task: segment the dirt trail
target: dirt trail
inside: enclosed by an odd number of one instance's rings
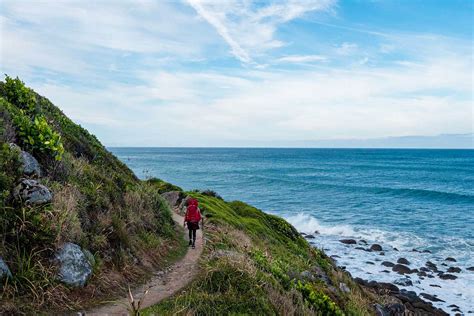
[[[154,277],[147,283],[132,291],[135,299],[141,298],[146,290],[149,290],[142,303],[142,309],[151,306],[169,297],[190,283],[198,271],[198,267],[197,262],[203,250],[203,242],[201,230],[197,230],[196,248],[187,250],[185,257],[175,263],[164,273],[156,273]],[[122,298],[112,304],[100,306],[94,309],[84,312],[83,315],[128,315],[127,309],[128,305],[128,298]],[[184,218],[173,211],[173,220],[179,225],[183,224]],[[183,232],[187,235],[187,229]]]

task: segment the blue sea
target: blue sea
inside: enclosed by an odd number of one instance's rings
[[[411,268],[420,268],[429,260],[437,265],[439,270],[446,271],[451,267],[461,267],[456,280],[442,280],[435,274],[433,278],[425,277],[414,274],[408,275],[412,285],[399,286],[420,293],[429,293],[445,301],[434,304],[449,312],[448,304],[457,304],[463,312],[474,311],[474,272],[465,269],[474,265],[474,150],[342,149],[172,148],[109,148],[112,152],[130,167],[140,178],[157,177],[187,189],[212,189],[228,200],[242,200],[265,211],[285,218],[300,231],[316,236],[310,242],[316,247],[324,249],[328,255],[334,256],[338,265],[343,266],[355,276],[371,280],[405,283],[406,279],[380,264],[383,260],[396,263],[398,258],[403,257],[409,260]],[[385,254],[365,251],[338,241],[343,238],[352,238],[382,245]],[[457,262],[444,261],[448,257],[453,257]]]

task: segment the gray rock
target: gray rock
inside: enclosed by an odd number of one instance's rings
[[[87,281],[92,274],[92,270],[91,265],[88,260],[86,256],[79,246],[75,244],[71,243],[65,243],[61,248],[56,255],[56,259],[57,259],[60,265],[59,274],[59,279],[63,282],[71,286],[76,287],[80,287],[84,286]]]
[[[349,287],[347,286],[348,285],[342,282],[340,282],[339,287],[342,292],[346,293],[350,293],[351,291]]]
[[[375,314],[377,316],[390,316],[389,310],[388,312],[382,305],[378,304],[374,304]]]
[[[8,266],[3,260],[0,256],[0,281],[7,277],[10,278],[12,277],[12,274]],[[0,283],[0,288],[2,284],[3,283]]]
[[[306,271],[301,272],[300,274],[301,278],[307,280],[311,281],[315,281],[316,279],[310,271],[304,270]]]
[[[382,249],[381,245],[377,244],[373,244],[370,248],[371,251],[383,251],[383,247]]]
[[[474,271],[474,266],[466,268],[466,270],[470,271]]]
[[[304,237],[307,239],[315,239],[315,236],[311,234],[307,235]]]
[[[49,189],[45,186],[39,183],[38,181],[29,179],[22,179],[20,183],[15,187],[14,192],[14,197],[18,200],[25,202],[25,204],[34,205],[39,205],[51,202],[52,198],[52,194]]]
[[[23,173],[28,176],[32,176],[34,175],[38,177],[41,177],[41,168],[39,163],[38,162],[32,155],[25,151],[21,151],[21,155],[20,156],[22,164],[23,169]]]
[[[391,262],[387,261],[384,261],[380,264],[387,267],[393,267],[395,264]]]
[[[456,262],[457,262],[457,260],[451,257],[447,257],[445,260],[445,261]]]
[[[182,199],[182,193],[179,191],[170,191],[168,192],[162,193],[161,195],[167,202],[170,206],[172,208],[179,206],[180,203]]]
[[[392,283],[399,285],[404,286],[412,286],[413,284],[413,282],[408,278],[400,278],[396,280]]]

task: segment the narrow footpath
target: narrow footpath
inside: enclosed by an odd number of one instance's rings
[[[148,291],[141,305],[141,309],[154,305],[176,293],[190,283],[194,278],[198,271],[198,261],[203,249],[203,245],[202,230],[197,230],[196,249],[189,248],[185,256],[167,269],[168,272],[161,274],[156,273],[154,277],[148,282],[132,291],[132,293],[135,299],[141,299],[146,290]],[[125,297],[110,304],[97,307],[88,311],[82,312],[82,315],[95,315],[99,316],[114,315],[128,315],[128,298]],[[180,226],[183,224],[184,218],[173,211],[173,220]],[[187,235],[187,230],[184,230],[184,234]]]

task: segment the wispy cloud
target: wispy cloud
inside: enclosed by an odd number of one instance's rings
[[[329,10],[336,2],[332,0],[283,1],[275,4],[263,5],[257,1],[236,0],[226,1],[186,0],[204,20],[214,27],[217,32],[225,41],[230,46],[232,54],[243,63],[254,63],[253,55],[257,55],[267,50],[283,46],[285,43],[275,38],[275,31],[279,24],[286,23],[307,13],[313,11],[322,11]]]

